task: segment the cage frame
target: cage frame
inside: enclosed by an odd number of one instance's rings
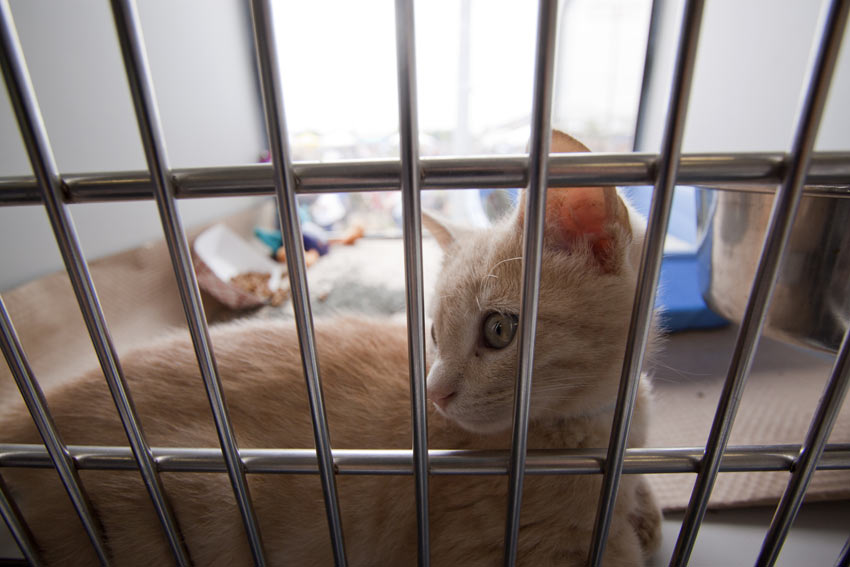
[[[681,142],[704,0],[686,0],[680,25],[675,72],[660,153],[549,155],[553,66],[557,36],[557,0],[539,0],[530,151],[527,156],[428,158],[419,156],[416,96],[415,31],[412,0],[395,0],[401,159],[324,163],[291,163],[268,0],[251,0],[253,30],[272,165],[174,170],[170,169],[134,0],[110,0],[147,160],[149,171],[62,175],[56,166],[7,0],[0,0],[0,62],[35,176],[0,180],[0,206],[44,203],[96,351],[129,440],[130,447],[71,447],[63,444],[1,297],[0,302],[0,346],[46,445],[0,444],[0,475],[5,467],[56,468],[102,564],[110,564],[109,550],[76,471],[81,470],[137,470],[142,475],[177,564],[192,564],[158,474],[163,471],[228,472],[255,564],[265,565],[263,545],[245,475],[311,473],[320,475],[336,565],[346,565],[343,529],[335,485],[336,474],[413,474],[416,488],[419,565],[429,565],[428,478],[440,474],[507,474],[510,488],[506,511],[505,565],[515,565],[524,474],[602,474],[603,485],[587,564],[600,565],[621,474],[697,473],[697,479],[670,565],[687,565],[718,471],[791,471],[791,476],[762,545],[758,565],[774,564],[815,470],[850,469],[850,444],[828,444],[828,437],[850,383],[850,333],[845,333],[832,371],[805,438],[800,445],[728,447],[728,439],[796,211],[802,195],[850,198],[850,152],[813,153],[813,145],[850,7],[849,0],[828,1],[789,153],[681,154]],[[610,442],[607,449],[530,451],[526,447],[546,186],[633,184],[655,185]],[[425,346],[420,195],[421,190],[528,186],[518,369],[511,451],[449,451],[428,449],[425,389]],[[298,193],[398,190],[403,194],[405,270],[413,432],[410,450],[333,450],[325,416],[295,199]],[[775,202],[754,284],[708,441],[704,447],[677,449],[627,449],[626,442],[645,350],[673,191],[676,183],[710,183],[730,190],[775,193]],[[290,270],[295,318],[310,401],[317,450],[238,449],[232,430],[176,198],[275,194]],[[148,447],[67,208],[69,203],[155,198],[221,445],[215,449]],[[41,564],[32,536],[0,479],[0,511],[29,563]],[[837,561],[848,562],[850,539]]]

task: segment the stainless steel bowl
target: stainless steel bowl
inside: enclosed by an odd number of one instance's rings
[[[786,341],[822,350],[836,351],[850,320],[850,197],[805,196],[802,200],[780,271],[766,321],[765,334]],[[700,189],[697,196],[699,279],[704,298],[711,309],[728,319],[738,322],[742,319],[762,249],[765,231],[773,203],[773,195],[725,190]]]

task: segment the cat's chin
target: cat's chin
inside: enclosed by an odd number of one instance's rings
[[[468,416],[458,417],[454,412],[445,410],[435,404],[435,408],[439,414],[460,428],[468,432],[483,435],[493,435],[503,433],[511,428],[511,420],[509,419],[503,421],[488,419],[475,419]]]

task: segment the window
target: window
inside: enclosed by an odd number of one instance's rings
[[[300,2],[293,0],[276,4],[275,21],[283,77],[287,118],[294,160],[329,160],[398,157],[398,124],[393,3],[389,0]],[[509,0],[434,0],[416,3],[418,108],[421,156],[523,154],[529,138],[536,22],[536,4]],[[561,7],[553,125],[583,140],[594,151],[631,151],[639,100],[650,8],[650,0],[570,0]],[[399,207],[399,194],[301,197],[308,220],[356,219],[367,223],[369,232],[400,232],[391,212]],[[502,212],[509,201],[492,192],[430,191],[423,195],[423,205],[468,223],[479,224]],[[375,206],[385,211],[383,223],[375,216]]]

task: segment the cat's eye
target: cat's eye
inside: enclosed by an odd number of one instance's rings
[[[495,349],[502,349],[508,346],[512,341],[516,332],[518,321],[517,315],[494,312],[487,315],[483,324],[483,339],[486,346]]]
[[[437,340],[436,337],[434,324],[432,323],[430,330],[430,333],[433,341],[435,345],[437,344]]]

